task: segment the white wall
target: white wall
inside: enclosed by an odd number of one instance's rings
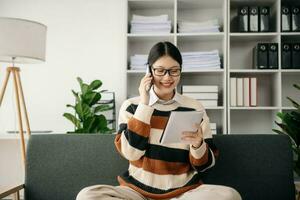
[[[61,115],[67,111],[71,111],[71,109],[67,109],[65,105],[74,103],[74,98],[71,92],[71,89],[79,90],[79,87],[75,77],[80,76],[84,81],[89,82],[95,79],[99,79],[103,81],[102,89],[106,89],[116,92],[117,110],[126,96],[126,57],[126,46],[125,35],[127,24],[125,23],[126,15],[126,1],[122,0],[0,0],[0,16],[7,17],[23,18],[36,21],[45,24],[48,28],[47,37],[46,62],[41,64],[25,65],[21,64],[17,65],[21,68],[21,77],[30,119],[31,130],[52,130],[55,132],[64,132],[72,130],[73,126]],[[12,80],[11,78],[0,111],[0,133],[10,130],[18,129],[13,93]],[[2,88],[7,63],[0,63],[0,84]]]

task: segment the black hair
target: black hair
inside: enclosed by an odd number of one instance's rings
[[[180,69],[182,65],[182,58],[181,54],[179,50],[175,45],[170,42],[166,41],[163,42],[159,42],[154,45],[151,49],[148,56],[148,63],[149,67],[153,65],[158,59],[164,56],[170,56],[180,64]]]

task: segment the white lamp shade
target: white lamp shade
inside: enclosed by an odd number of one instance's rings
[[[15,63],[37,63],[45,60],[46,39],[46,35],[47,27],[43,24],[32,21],[22,19],[10,18],[6,18],[0,17],[0,61],[7,62],[12,62],[12,58],[16,58],[14,60]]]

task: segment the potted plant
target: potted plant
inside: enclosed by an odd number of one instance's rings
[[[69,133],[111,133],[114,131],[108,127],[108,122],[105,116],[101,112],[113,109],[110,105],[104,104],[98,104],[101,98],[101,94],[107,90],[97,90],[102,86],[102,82],[99,80],[93,80],[90,84],[84,83],[80,77],[77,77],[77,81],[79,82],[80,88],[80,92],[75,92],[73,89],[72,92],[76,100],[74,105],[67,104],[66,106],[75,110],[75,114],[68,113],[64,113],[63,116],[69,120],[74,124],[74,131],[68,132]]]
[[[292,103],[295,110],[293,110],[289,112],[278,112],[277,115],[281,120],[281,123],[275,121],[275,122],[281,129],[282,130],[273,129],[273,131],[280,134],[284,134],[288,135],[290,139],[291,139],[293,152],[295,153],[294,160],[294,171],[299,177],[300,175],[300,107],[299,103],[295,101],[292,98],[288,97],[286,98]],[[300,90],[300,86],[296,84],[292,85],[297,89]]]

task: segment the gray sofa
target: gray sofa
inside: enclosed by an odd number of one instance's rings
[[[25,184],[10,190],[11,193],[24,186],[26,200],[74,200],[78,192],[84,187],[95,184],[108,184],[117,185],[116,176],[126,170],[127,166],[127,162],[119,156],[114,147],[114,135],[77,135],[51,134],[47,135],[34,135],[29,139],[27,154],[27,162]],[[214,168],[203,174],[203,179],[205,183],[226,185],[236,188],[242,196],[243,200],[290,200],[295,199],[292,166],[292,154],[289,137],[281,135],[259,135],[218,135],[214,136],[214,142],[220,151],[220,155]]]

